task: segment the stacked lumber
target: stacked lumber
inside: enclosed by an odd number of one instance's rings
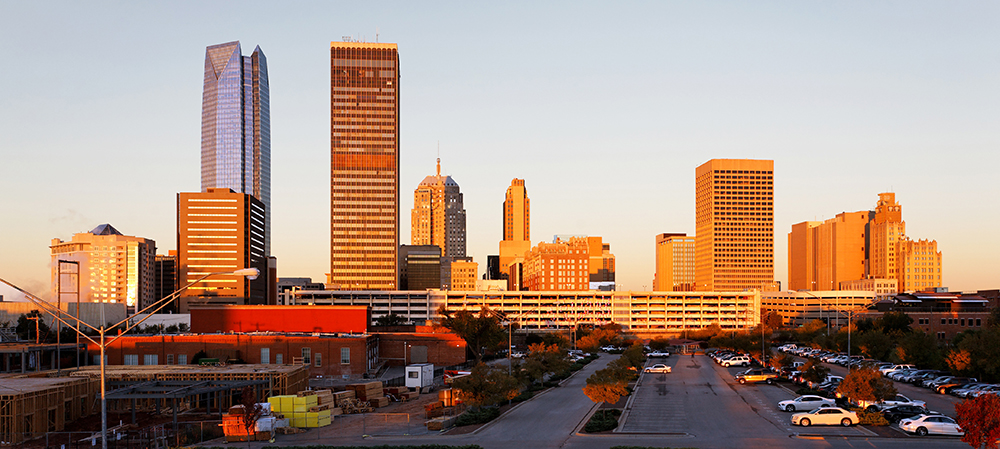
[[[333,393],[334,401],[337,406],[342,406],[344,401],[352,400],[356,398],[354,390],[346,390],[344,391],[340,391]]]
[[[383,392],[383,386],[381,381],[374,381],[368,382],[352,384],[347,385],[347,389],[355,391],[355,397],[363,401],[370,401],[377,398],[384,397]]]
[[[336,405],[333,392],[327,389],[323,389],[321,390],[316,390],[319,405],[328,405],[331,407],[335,407]]]
[[[379,408],[388,406],[390,403],[390,398],[383,396],[375,398],[371,398],[367,401],[374,407]]]
[[[428,420],[425,424],[428,430],[443,430],[452,427],[457,419],[456,416],[445,417],[443,416]]]

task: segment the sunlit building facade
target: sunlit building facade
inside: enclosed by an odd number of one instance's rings
[[[191,304],[222,304],[245,305],[268,304],[267,277],[267,259],[264,254],[263,232],[265,209],[263,203],[251,195],[222,188],[212,188],[205,192],[179,193],[177,199],[177,266],[178,284],[184,286],[208,274],[230,272],[245,268],[257,268],[262,275],[253,280],[241,276],[227,275],[216,275],[202,281],[187,289],[179,300],[179,312],[186,313]]]
[[[142,308],[156,301],[154,284],[155,242],[151,239],[124,235],[109,224],[103,224],[86,233],[76,233],[70,241],[51,239],[51,260],[52,298],[58,297],[60,276],[58,272],[60,260],[75,262],[79,265],[80,300],[90,302],[123,303],[130,307]],[[75,291],[75,275],[63,274],[61,279],[64,284],[62,292]],[[67,267],[64,272],[76,273],[76,267]],[[63,295],[63,301],[70,296]]]
[[[834,218],[822,222],[810,221],[795,224],[788,235],[789,269],[789,281],[788,288],[792,290],[839,290],[842,282],[865,278],[867,271],[868,239],[868,228],[872,212],[866,211],[841,213]]]
[[[422,181],[414,192],[414,206],[411,213],[411,244],[416,245],[436,245],[440,247],[443,257],[458,258],[466,257],[466,213],[463,202],[463,196],[458,185],[451,176],[441,176],[440,158],[437,160],[437,175],[428,176]]]
[[[682,233],[664,233],[656,236],[656,261],[653,291],[693,291],[695,275],[695,238]]]
[[[937,242],[933,240],[915,240],[905,239],[897,243],[897,251],[896,255],[900,272],[897,278],[900,292],[928,291],[934,288],[942,287],[942,271],[943,263],[942,254],[937,248]]]
[[[696,188],[695,291],[722,291],[726,292],[774,288],[774,183],[773,160],[713,159],[696,168]]]
[[[530,250],[524,258],[523,267],[523,285],[525,290],[532,291],[579,291],[589,289],[590,281],[590,261],[588,241],[586,237],[572,237],[565,241],[558,239],[552,243],[541,242]]]
[[[500,243],[499,266],[501,273],[506,273],[511,278],[509,267],[512,263],[522,261],[527,253],[532,247],[530,239],[530,200],[527,194],[524,180],[515,178],[507,190],[503,206],[503,238]]]
[[[478,263],[474,262],[471,258],[456,259],[450,263],[450,281],[449,290],[466,291],[473,291],[477,290],[478,270]]]
[[[833,329],[837,329],[857,320],[859,315],[864,314],[869,306],[877,300],[878,296],[873,291],[861,291],[842,290],[838,291],[795,291],[765,292],[761,293],[761,307],[764,312],[773,312],[781,317],[784,325],[794,327],[802,326],[814,320],[820,320],[826,323]]]
[[[267,213],[264,219],[264,255],[270,255],[270,128],[268,72],[266,58],[258,45],[250,56],[242,56],[239,40],[207,47],[205,55],[202,117],[201,190],[205,192],[212,188],[227,188],[239,193],[250,194],[262,202]]]
[[[399,60],[396,43],[331,42],[331,239],[329,283],[337,288],[352,289],[393,290],[397,288],[397,252],[399,241]]]

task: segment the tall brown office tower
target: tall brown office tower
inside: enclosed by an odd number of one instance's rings
[[[250,194],[237,193],[227,188],[210,188],[205,192],[179,193],[177,199],[177,254],[178,284],[183,286],[209,273],[234,271],[245,268],[256,268],[262,273],[266,273],[268,268],[264,250],[263,228],[266,211],[263,203]],[[188,313],[190,304],[224,304],[247,305],[268,303],[267,277],[263,276],[250,280],[241,276],[219,275],[202,281],[186,290],[180,299],[178,308],[181,313]]]
[[[895,201],[895,193],[880,193],[871,225],[871,238],[870,273],[872,278],[897,278],[901,267],[896,252],[899,242],[905,239],[905,223],[902,219],[901,205]],[[903,291],[901,285],[899,291]]]
[[[441,248],[441,256],[448,258],[466,258],[466,213],[463,203],[463,196],[457,183],[449,176],[441,176],[440,158],[437,162],[437,175],[428,176],[422,181],[414,192],[414,205],[411,215],[411,237],[412,245],[435,245]]]
[[[349,42],[331,42],[331,266],[328,282],[344,289],[391,290],[397,287],[397,250],[399,243],[399,64],[397,44]]]
[[[749,289],[772,289],[774,284],[773,160],[713,159],[698,167],[696,173],[695,291],[743,291]]]
[[[509,267],[512,263],[523,259],[531,249],[530,234],[530,201],[527,195],[524,180],[515,178],[507,190],[505,200],[503,204],[503,239],[500,243],[500,251],[499,260],[501,273],[507,273]]]

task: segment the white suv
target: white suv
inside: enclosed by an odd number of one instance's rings
[[[723,360],[721,364],[725,367],[728,367],[737,365],[744,366],[748,366],[750,362],[749,357],[745,355],[740,355]]]

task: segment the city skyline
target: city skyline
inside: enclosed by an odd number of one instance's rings
[[[157,241],[161,255],[174,247],[176,193],[198,190],[200,81],[197,73],[208,45],[240,39],[268,49],[274,148],[272,182],[274,202],[272,252],[278,259],[279,277],[308,276],[320,282],[329,268],[329,216],[324,212],[329,196],[329,43],[347,35],[374,41],[398,43],[407,88],[401,92],[400,187],[417,186],[436,154],[438,140],[452,176],[461,179],[468,219],[468,253],[485,269],[486,256],[497,253],[502,192],[514,177],[531,184],[533,245],[555,234],[601,235],[615,249],[618,283],[629,290],[651,289],[656,234],[680,232],[695,235],[693,168],[715,157],[775,160],[775,278],[787,286],[787,235],[793,223],[830,218],[841,212],[874,209],[874,195],[892,191],[905,198],[907,234],[935,240],[948,259],[942,284],[954,290],[993,289],[1000,270],[989,257],[999,249],[989,225],[1000,217],[999,192],[988,169],[999,163],[997,60],[989,43],[1000,37],[990,23],[999,6],[988,3],[954,5],[918,2],[903,11],[887,5],[770,3],[762,5],[574,4],[565,18],[565,4],[464,6],[392,4],[376,10],[352,5],[305,5],[293,15],[269,4],[228,23],[214,22],[232,11],[222,5],[121,5],[90,8],[67,3],[57,11],[30,4],[0,5],[4,53],[12,69],[0,74],[10,91],[0,94],[0,128],[5,166],[0,181],[10,219],[4,224],[0,277],[39,295],[48,290],[48,242],[107,223]],[[408,216],[401,214],[399,243],[409,241]],[[411,210],[410,198],[403,193],[398,209]],[[527,32],[511,34],[511,23]],[[120,29],[127,39],[105,30]]]

